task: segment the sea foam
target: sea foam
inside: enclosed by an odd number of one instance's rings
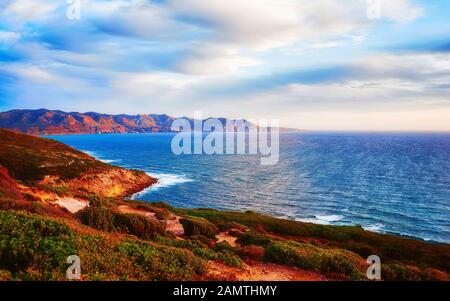
[[[133,200],[138,198],[141,196],[151,192],[156,191],[162,188],[181,184],[186,183],[193,182],[193,180],[188,178],[184,175],[173,174],[161,173],[155,173],[147,172],[147,174],[157,179],[158,181],[157,183],[147,188],[142,191],[135,194],[130,198]]]

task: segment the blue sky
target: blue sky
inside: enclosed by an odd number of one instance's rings
[[[283,126],[323,130],[450,130],[450,1],[426,0],[244,0],[81,0],[80,19],[69,19],[66,14],[69,7],[66,0],[0,0],[0,110],[44,108],[72,111],[96,111],[106,113],[165,113],[176,116],[192,116],[195,110],[201,110],[205,116],[262,119],[278,118]],[[378,5],[380,13],[374,18],[368,18],[368,11]]]

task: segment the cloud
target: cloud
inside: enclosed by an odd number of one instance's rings
[[[7,0],[3,5],[1,14],[2,18],[13,19],[15,23],[21,23],[26,22],[37,21],[45,19],[51,13],[57,10],[61,6],[63,1],[49,0],[35,0],[31,1],[27,0]]]
[[[416,4],[412,1],[406,0],[379,0],[380,2],[381,13],[381,17],[393,21],[401,23],[408,23],[413,21],[424,15],[424,9],[420,6]]]
[[[184,73],[199,74],[225,74],[234,73],[244,68],[248,67],[257,66],[262,63],[256,59],[242,55],[239,50],[232,46],[213,44],[203,44],[200,46],[196,46],[187,54],[179,59],[179,61],[175,66],[177,70]]]
[[[300,115],[312,125],[314,113],[322,112],[326,119],[334,112],[341,117],[347,116],[361,121],[365,112],[373,110],[381,113],[447,109],[450,90],[448,42],[442,38],[441,24],[428,14],[430,5],[410,0],[381,0],[381,20],[367,19],[367,0],[334,1],[284,0],[157,0],[86,0],[82,2],[81,20],[69,20],[66,16],[67,2],[59,0],[14,0],[0,3],[0,102],[11,107],[46,107],[85,111],[89,110],[116,113],[167,113],[175,115],[190,115],[194,109],[204,110],[206,115],[217,116],[266,118],[276,115],[295,127],[295,119]],[[404,47],[392,47],[392,32],[405,34]],[[437,39],[426,41],[414,34],[420,30],[431,36],[434,28]]]
[[[15,32],[5,31],[0,31],[0,45],[10,45],[15,43],[19,41],[20,39],[20,34]]]

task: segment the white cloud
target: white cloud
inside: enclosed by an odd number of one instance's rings
[[[188,55],[180,60],[176,67],[180,72],[195,74],[228,74],[240,71],[242,68],[256,66],[261,64],[261,62],[255,59],[240,54],[239,50],[234,47],[223,44],[202,44],[199,46],[194,47]]]
[[[5,44],[7,45],[17,43],[15,42],[19,41],[21,35],[19,33],[6,31],[0,31],[0,44]]]
[[[5,18],[12,18],[16,21],[21,22],[27,22],[31,21],[42,20],[55,10],[62,5],[65,5],[65,1],[45,0],[13,0],[8,3],[4,9],[1,15]]]
[[[422,16],[423,16],[424,12],[423,8],[416,4],[412,1],[408,0],[379,0],[381,7],[381,17],[386,18],[393,21],[401,23],[406,23],[411,22]]]

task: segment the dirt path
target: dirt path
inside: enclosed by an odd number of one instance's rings
[[[289,267],[266,263],[257,263],[253,265],[245,265],[242,269],[230,267],[218,262],[214,262],[210,261],[208,265],[208,271],[209,275],[215,278],[227,280],[248,281],[326,281],[327,279],[323,276],[317,273],[303,270],[293,267]]]
[[[180,218],[179,216],[173,215],[172,214],[172,219],[167,220],[166,223],[167,231],[170,232],[174,233],[174,234],[179,236],[184,235],[184,229],[181,223],[179,222]]]
[[[232,246],[235,247],[237,246],[236,242],[237,238],[229,235],[228,232],[223,232],[217,235],[216,236],[217,240],[218,238],[218,242],[226,241],[227,242]]]
[[[62,207],[66,208],[66,209],[72,213],[75,213],[83,209],[88,206],[89,206],[89,202],[88,201],[76,199],[68,197],[63,197],[58,199],[55,203]]]
[[[157,220],[156,215],[155,213],[141,209],[139,209],[133,208],[127,205],[119,205],[118,208],[119,212],[129,214],[136,214],[145,216],[151,219]]]
[[[184,234],[184,229],[180,222],[179,223],[180,217],[172,214],[170,219],[166,220],[165,219],[166,225],[166,230],[169,232],[173,233],[178,236],[180,236]],[[129,213],[142,215],[147,217],[151,219],[157,220],[156,214],[153,212],[148,211],[143,209],[138,209],[131,207],[127,205],[119,205],[118,208],[119,212],[124,213]]]

